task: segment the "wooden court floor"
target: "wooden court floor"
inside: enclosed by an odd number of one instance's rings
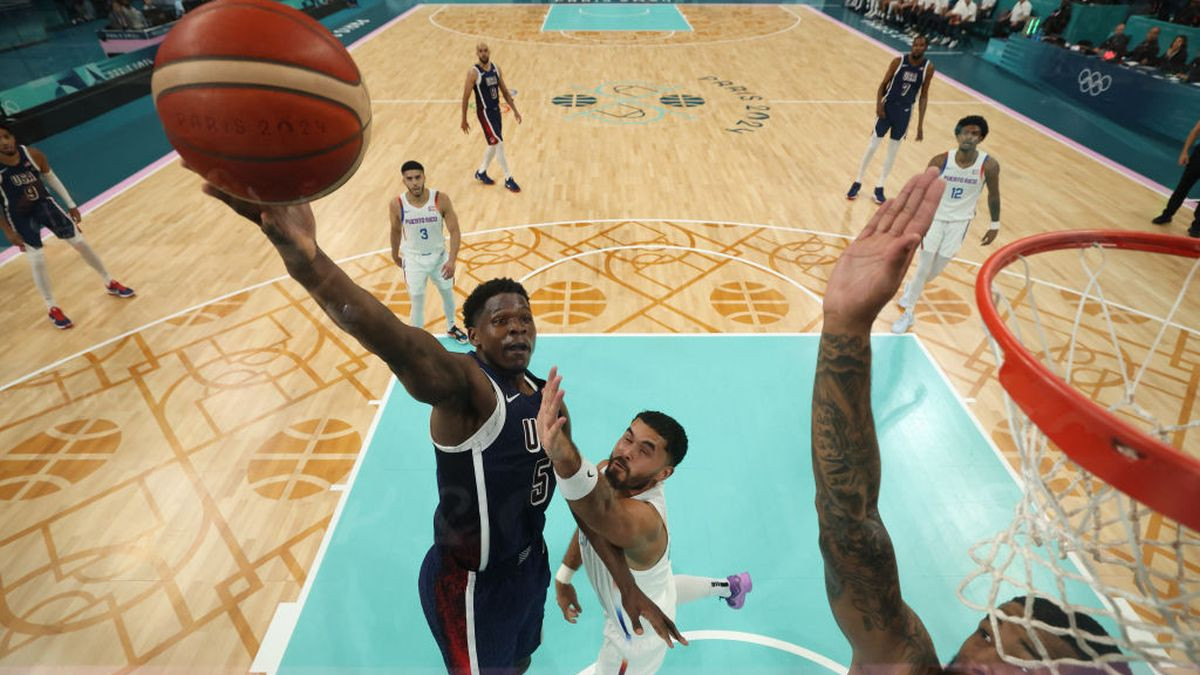
[[[353,51],[375,100],[372,145],[355,178],[317,206],[320,244],[359,282],[402,316],[409,314],[403,279],[388,257],[387,201],[402,189],[398,167],[409,158],[425,163],[429,185],[452,195],[465,231],[456,284],[460,299],[479,281],[505,274],[526,280],[542,332],[799,332],[820,330],[820,295],[835,257],[876,208],[867,199],[844,200],[873,120],[873,94],[891,54],[809,9],[798,6],[681,6],[692,33],[541,33],[546,6],[426,5]],[[338,498],[389,378],[384,366],[333,327],[284,270],[263,236],[200,194],[197,179],[173,162],[86,216],[84,230],[115,276],[139,291],[126,303],[105,296],[94,274],[60,243],[46,247],[56,294],[77,327],[60,333],[49,325],[23,259],[1,267],[3,345],[0,362],[0,668],[98,666],[101,672],[157,667],[245,672],[257,651],[276,604],[297,597]],[[1145,230],[1164,197],[939,78],[933,84],[923,143],[906,141],[887,186],[891,194],[934,155],[952,147],[956,119],[983,113],[992,127],[983,147],[1002,162],[1003,242],[1048,230],[1091,227]],[[955,263],[926,290],[915,330],[1001,450],[1012,454],[996,371],[973,301],[983,214]],[[524,191],[516,195],[471,180],[484,148],[473,114],[470,136],[458,130],[461,85],[479,39],[487,39],[525,118],[504,117],[508,159]],[[1195,420],[1200,342],[1191,330],[1171,329],[1165,352],[1151,360],[1151,405],[1165,416]],[[1116,269],[1115,300],[1151,313],[1170,307],[1183,266],[1155,258]],[[1119,395],[1121,378],[1112,346],[1098,340],[1078,383],[1103,402]],[[1140,314],[1119,311],[1135,354],[1154,337]],[[1079,288],[1078,267],[1054,262],[1035,274],[1049,281]],[[1057,340],[1069,325],[1071,293],[1047,307]],[[1200,326],[1200,305],[1188,297],[1175,320],[1184,326]],[[1181,447],[1196,444],[1196,431],[1181,430],[1171,439]],[[899,310],[889,307],[875,327],[884,332]],[[868,187],[880,168],[882,150],[867,174]],[[445,328],[430,306],[430,329]]]

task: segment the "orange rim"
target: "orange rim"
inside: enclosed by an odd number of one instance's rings
[[[1086,397],[1047,368],[1038,358],[1021,344],[1005,324],[992,299],[991,288],[997,273],[1019,258],[1043,252],[1088,247],[1093,245],[1200,259],[1200,240],[1160,234],[1102,230],[1070,230],[1040,234],[1015,241],[992,254],[981,268],[976,284],[976,300],[985,325],[1005,356],[998,378],[1013,400],[1053,443],[1086,470],[1152,509],[1196,531],[1200,531],[1200,461],[1126,423]]]

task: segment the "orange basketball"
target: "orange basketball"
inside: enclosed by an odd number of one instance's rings
[[[347,181],[357,168],[367,147],[371,117],[369,98],[356,64],[343,46],[325,27],[301,12],[271,0],[215,0],[188,13],[170,32],[158,49],[152,83],[153,98],[168,139],[187,163],[218,187],[230,194],[260,203],[295,203],[325,196]]]

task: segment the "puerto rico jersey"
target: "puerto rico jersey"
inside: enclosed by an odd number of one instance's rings
[[[439,499],[434,518],[435,546],[466,570],[485,571],[490,562],[507,561],[517,556],[541,553],[546,509],[556,488],[551,463],[542,448],[536,430],[536,419],[545,382],[526,371],[524,376],[536,393],[524,395],[511,384],[511,380],[489,366],[472,351],[470,355],[489,378],[496,393],[496,409],[470,439],[455,447],[435,445]]]
[[[955,160],[956,149],[947,153],[941,172],[941,177],[946,181],[947,185],[933,219],[947,221],[969,221],[974,217],[976,206],[985,182],[984,165],[988,153],[979,152],[975,162],[967,168],[960,167]]]
[[[438,204],[439,191],[428,189],[429,194],[425,204],[420,207],[414,207],[408,200],[407,190],[399,198],[403,234],[401,248],[404,253],[425,254],[441,252],[445,247],[443,217]]]

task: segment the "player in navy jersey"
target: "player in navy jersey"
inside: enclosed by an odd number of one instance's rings
[[[359,287],[317,246],[314,217],[310,205],[262,206],[239,200],[205,184],[205,192],[224,201],[239,214],[258,224],[281,256],[291,277],[300,283],[338,325],[386,363],[412,397],[432,406],[429,425],[436,456],[439,502],[434,515],[434,544],[425,556],[418,582],[423,609],[448,669],[451,673],[524,672],[539,642],[546,595],[550,579],[547,550],[543,539],[544,513],[555,489],[551,464],[535,433],[543,381],[527,371],[536,341],[536,326],[525,289],[511,279],[494,279],[477,286],[463,305],[464,322],[473,353],[450,353],[429,333],[405,324],[369,292]],[[664,640],[682,639],[671,620],[638,589],[620,551],[608,545],[601,553],[616,581],[630,597],[623,604],[635,626],[639,615],[647,619]]]
[[[466,118],[469,102],[473,94],[478,119],[488,145],[481,164],[475,175],[476,179],[489,186],[495,182],[486,174],[493,157],[497,158],[505,176],[504,187],[513,192],[519,192],[520,188],[513,178],[507,162],[503,141],[500,102],[501,94],[512,111],[517,122],[522,123],[522,117],[497,65],[490,61],[490,51],[486,42],[479,42],[476,46],[477,63],[468,71],[462,97],[461,126],[463,132],[468,134],[470,127]]]
[[[8,122],[0,119],[0,230],[10,242],[24,252],[31,265],[35,285],[46,303],[50,322],[59,329],[71,328],[73,324],[57,304],[52,293],[42,247],[41,229],[47,227],[56,237],[67,241],[102,278],[108,293],[119,298],[131,298],[135,293],[112,278],[95,252],[85,240],[76,225],[81,221],[81,214],[65,187],[53,172],[45,155],[34,147],[19,145]],[[65,211],[50,194],[48,187],[56,191],[67,207]]]
[[[914,101],[918,101],[918,121],[916,140],[923,141],[923,124],[928,98],[928,93],[934,72],[933,64],[925,57],[927,39],[921,34],[913,38],[910,54],[893,59],[877,91],[876,112],[877,120],[871,135],[868,147],[862,159],[855,179],[846,195],[851,201],[857,198],[866,169],[885,134],[890,131],[890,141],[882,170],[874,191],[874,200],[881,205],[886,199],[883,187],[887,176],[894,164],[900,143],[907,133]]]

